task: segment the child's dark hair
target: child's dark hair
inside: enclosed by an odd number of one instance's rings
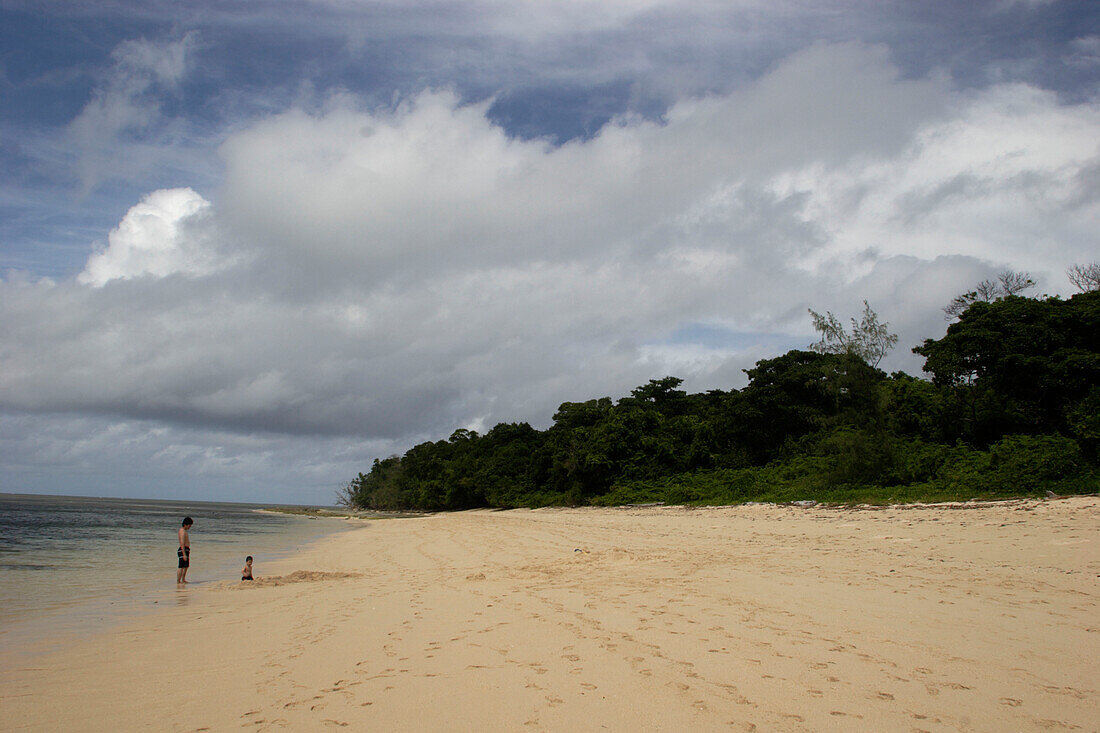
[[[253,558],[250,554],[249,556],[247,556],[245,561],[248,562],[253,560]]]
[[[193,520],[189,515],[182,520],[182,526],[186,527],[193,524]]]

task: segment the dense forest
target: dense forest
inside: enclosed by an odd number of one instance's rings
[[[345,486],[342,499],[350,505],[380,510],[623,504],[647,502],[721,504],[756,501],[878,502],[960,500],[1054,493],[1094,493],[1100,484],[1100,291],[1093,289],[1068,298],[1020,296],[1031,280],[1007,272],[999,284],[990,280],[944,309],[953,320],[943,338],[915,346],[929,379],[878,370],[880,359],[897,341],[869,307],[848,332],[832,314],[811,313],[822,343],[755,363],[744,389],[687,394],[676,377],[657,378],[615,401],[608,397],[561,404],[548,430],[537,430],[527,423],[500,423],[483,435],[460,428],[446,440],[419,444],[402,455],[380,460]]]

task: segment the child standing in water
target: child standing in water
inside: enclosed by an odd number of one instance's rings
[[[177,584],[183,584],[187,583],[186,576],[189,565],[190,546],[189,537],[189,530],[193,523],[192,518],[188,516],[183,519],[181,528],[178,531],[178,538],[179,544],[177,553],[178,557]]]
[[[253,577],[252,570],[253,558],[251,555],[246,557],[244,566],[241,572],[242,576],[241,581],[252,581]]]

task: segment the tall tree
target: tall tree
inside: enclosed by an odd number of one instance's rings
[[[1086,265],[1080,264],[1076,264],[1067,269],[1067,275],[1071,282],[1078,288],[1080,292],[1088,292],[1100,290],[1100,263],[1095,262]]]
[[[955,297],[943,310],[948,320],[957,318],[973,304],[977,302],[991,302],[1021,293],[1035,286],[1034,280],[1028,272],[1005,270],[998,275],[996,279],[989,279],[981,281],[973,290]]]
[[[990,303],[978,302],[967,309],[940,340],[929,339],[912,351],[925,357],[925,371],[932,374],[937,385],[967,388],[985,408],[986,437],[994,439],[1005,433],[1061,432],[1066,429],[1067,413],[1075,408],[1100,381],[1100,291],[1077,294],[1067,301],[1056,298],[1036,299],[1012,296]]]
[[[868,302],[863,300],[864,309],[861,320],[851,319],[852,328],[850,334],[830,311],[823,315],[809,309],[815,329],[822,335],[819,342],[810,346],[811,350],[824,354],[846,354],[858,357],[872,367],[877,367],[884,357],[897,344],[898,336],[889,332],[889,323],[879,322],[877,314],[873,311]]]

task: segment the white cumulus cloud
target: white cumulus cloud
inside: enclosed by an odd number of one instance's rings
[[[211,203],[190,188],[159,190],[148,194],[141,202],[130,209],[116,228],[109,234],[107,247],[92,254],[77,279],[79,283],[100,287],[112,280],[127,279],[149,275],[157,277],[179,274],[194,276],[209,274],[224,264],[213,249],[209,233],[204,227]]]

